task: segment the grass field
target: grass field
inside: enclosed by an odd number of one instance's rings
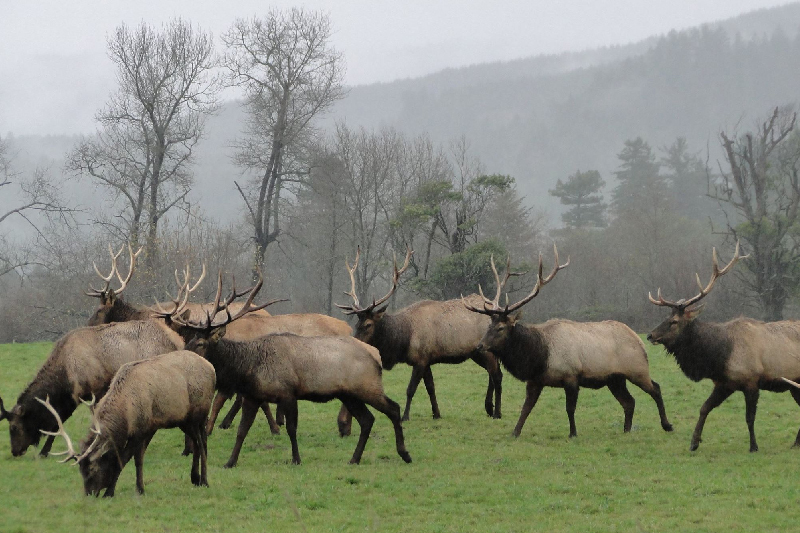
[[[474,364],[433,367],[443,419],[434,422],[423,386],[418,389],[410,422],[405,423],[406,444],[415,462],[406,466],[395,453],[390,423],[379,413],[360,466],[347,465],[357,439],[337,437],[335,419],[339,405],[301,402],[298,436],[303,465],[291,466],[288,437],[271,435],[261,414],[246,441],[237,468],[222,469],[233,444],[234,430],[216,430],[209,440],[209,488],[194,488],[189,481],[190,459],[179,456],[183,442],[180,430],[159,431],[148,449],[144,465],[146,495],[135,494],[133,461],[122,473],[114,499],[84,498],[79,470],[51,459],[38,459],[33,449],[19,459],[10,455],[6,424],[0,423],[0,532],[124,532],[403,531],[576,531],[796,531],[800,480],[796,474],[800,451],[789,449],[800,424],[800,410],[788,394],[762,393],[756,425],[760,452],[749,454],[742,394],[735,395],[709,416],[700,450],[692,454],[687,449],[698,411],[711,389],[711,382],[691,383],[660,348],[650,347],[651,374],[661,385],[674,433],[662,432],[653,401],[631,385],[637,406],[632,433],[622,434],[623,411],[607,390],[581,390],[576,417],[579,438],[569,441],[563,390],[546,388],[518,440],[509,436],[523,399],[524,385],[505,373],[503,420],[491,420],[482,412],[486,373]],[[0,393],[8,407],[46,357],[51,345],[44,344],[0,345]],[[410,368],[402,366],[384,374],[388,395],[403,405]],[[76,441],[85,435],[89,419],[83,408],[66,425]],[[64,449],[60,438],[53,449]]]

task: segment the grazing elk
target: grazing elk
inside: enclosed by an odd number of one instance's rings
[[[207,454],[205,426],[215,387],[215,372],[212,365],[191,351],[181,350],[126,364],[119,369],[107,393],[94,409],[92,426],[88,436],[82,443],[80,453],[76,453],[64,428],[58,412],[50,403],[48,398],[44,401],[37,399],[54,415],[58,428],[57,432],[47,432],[48,435],[62,435],[67,443],[67,457],[64,462],[75,458],[83,478],[85,494],[97,496],[105,489],[104,497],[114,496],[116,483],[123,468],[133,457],[136,469],[136,489],[139,494],[144,494],[143,459],[147,447],[157,430],[178,427],[193,443],[194,454],[191,471],[191,481],[194,485],[207,486]]]
[[[441,417],[436,397],[431,365],[439,363],[460,363],[470,358],[489,373],[489,383],[485,399],[485,408],[488,415],[497,418],[501,418],[502,373],[496,359],[489,353],[476,349],[477,344],[489,324],[489,318],[467,311],[459,300],[437,301],[425,300],[417,302],[391,314],[386,313],[387,304],[381,307],[395,292],[400,276],[408,267],[412,251],[408,249],[402,269],[398,270],[396,260],[393,268],[392,287],[386,295],[363,308],[356,293],[355,272],[359,261],[360,249],[352,267],[346,262],[351,281],[351,292],[345,293],[353,299],[352,305],[335,304],[349,315],[356,315],[358,320],[354,337],[379,349],[383,367],[390,371],[399,361],[414,367],[407,389],[407,398],[402,420],[408,420],[412,399],[422,378],[430,399],[434,420]],[[340,434],[349,434],[349,419],[343,410],[339,418]],[[478,306],[478,295],[472,295],[470,299]],[[494,406],[492,400],[493,392],[495,396]]]
[[[747,318],[739,318],[723,323],[709,323],[696,319],[704,306],[694,306],[710,292],[718,278],[728,272],[739,260],[749,256],[741,256],[738,241],[733,258],[723,269],[719,268],[716,248],[712,252],[712,276],[705,288],[697,277],[700,292],[692,298],[675,302],[664,300],[659,289],[655,300],[650,293],[648,298],[653,304],[672,308],[672,314],[646,337],[651,343],[663,345],[668,352],[674,356],[678,365],[687,377],[694,381],[709,379],[715,384],[712,392],[701,408],[690,446],[692,452],[700,445],[703,427],[709,413],[736,391],[742,391],[745,397],[746,419],[750,437],[750,452],[758,451],[754,428],[759,389],[780,392],[789,391],[800,406],[800,390],[791,388],[780,379],[784,376],[800,379],[800,321],[783,321],[767,323]],[[793,445],[800,446],[800,431]]]
[[[35,399],[50,396],[53,407],[62,419],[68,418],[74,411],[80,399],[86,399],[93,395],[101,397],[105,394],[114,376],[120,367],[126,363],[181,349],[185,346],[183,339],[163,323],[151,320],[146,320],[79,328],[69,332],[57,340],[50,354],[33,379],[19,396],[16,404],[10,411],[6,411],[0,398],[0,420],[8,419],[12,455],[17,456],[23,455],[29,446],[38,444],[42,429],[50,431],[55,430],[55,422],[44,407]],[[46,456],[54,439],[50,436],[39,454]]]
[[[224,338],[226,326],[247,312],[250,301],[260,287],[260,282],[253,291],[243,309],[233,316],[226,308],[232,300],[231,295],[220,305],[221,282],[220,278],[213,312],[200,322],[187,320],[180,307],[162,314],[188,342],[187,347],[208,360],[216,369],[218,389],[227,394],[239,393],[244,397],[242,419],[238,429],[236,443],[225,468],[235,467],[244,440],[251,426],[259,405],[266,401],[277,403],[286,415],[286,429],[291,441],[293,464],[300,464],[296,435],[298,417],[297,400],[326,402],[336,398],[342,401],[361,425],[361,434],[350,463],[359,463],[374,420],[367,404],[382,412],[391,420],[394,427],[397,452],[406,463],[412,460],[405,448],[399,406],[384,394],[380,358],[376,349],[350,337],[303,337],[291,334],[272,334],[248,341],[231,341]],[[215,316],[225,310],[226,318],[215,324]]]
[[[543,277],[542,257],[540,253],[537,280],[532,292],[515,304],[499,305],[501,294],[510,276],[519,274],[510,272],[510,261],[507,262],[505,276],[501,282],[492,257],[491,263],[497,285],[497,293],[493,300],[484,297],[483,306],[479,308],[465,300],[464,305],[471,311],[491,317],[491,324],[480,342],[479,349],[489,349],[514,377],[526,382],[526,396],[519,419],[513,431],[513,436],[518,437],[527,418],[545,386],[563,388],[566,394],[566,406],[570,427],[569,437],[577,436],[574,417],[580,386],[596,389],[606,385],[625,411],[624,432],[630,431],[636,402],[627,389],[626,380],[631,382],[649,394],[656,402],[663,430],[672,431],[672,427],[667,418],[659,385],[650,378],[647,356],[643,342],[630,328],[619,322],[611,321],[580,323],[556,318],[541,324],[522,324],[518,322],[520,314],[515,312],[535,297],[543,286],[552,280],[558,271],[568,266],[569,260],[560,266],[557,249],[554,244],[554,268],[547,278]]]

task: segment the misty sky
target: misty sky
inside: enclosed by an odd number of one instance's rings
[[[114,71],[105,51],[106,37],[121,21],[136,26],[141,20],[157,25],[177,15],[188,19],[220,36],[236,17],[247,17],[262,13],[270,7],[289,7],[295,5],[329,12],[335,30],[334,45],[343,52],[347,63],[347,84],[356,85],[419,76],[446,68],[636,41],[649,36],[730,17],[752,10],[788,3],[777,0],[599,0],[591,3],[584,0],[504,0],[490,1],[422,0],[387,1],[367,0],[293,2],[289,0],[258,1],[156,0],[85,2],[0,0],[0,135],[92,132],[94,111],[102,107],[114,85]]]

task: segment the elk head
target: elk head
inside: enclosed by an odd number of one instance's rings
[[[9,429],[11,452],[14,457],[18,457],[24,454],[28,447],[38,444],[41,436],[39,432],[39,422],[38,417],[31,415],[25,405],[17,403],[9,412],[5,409],[1,398],[0,401],[0,420],[7,420],[9,424]]]
[[[355,330],[354,337],[359,340],[368,344],[372,344],[376,326],[382,319],[388,304],[381,307],[396,291],[400,277],[408,268],[413,251],[408,247],[405,259],[402,268],[398,269],[395,254],[393,262],[392,286],[385,296],[377,300],[373,299],[372,303],[365,307],[361,307],[359,299],[356,293],[356,283],[354,275],[358,266],[360,255],[360,247],[359,247],[352,267],[346,259],[345,263],[351,280],[351,291],[344,293],[352,298],[354,304],[348,305],[334,304],[348,315],[356,314],[358,321]]]
[[[667,301],[662,297],[660,287],[657,292],[657,299],[652,298],[652,293],[648,293],[649,301],[655,305],[668,307],[672,309],[671,315],[648,334],[647,338],[651,343],[669,345],[675,342],[687,326],[692,323],[703,310],[704,305],[694,305],[709,294],[717,279],[728,272],[740,259],[750,257],[740,255],[739,241],[737,241],[733,258],[724,268],[720,269],[718,263],[718,256],[715,248],[712,249],[712,275],[707,285],[703,286],[697,273],[696,279],[700,292],[688,300],[682,299],[675,302]]]
[[[492,352],[501,349],[508,341],[521,314],[520,309],[539,294],[541,287],[550,282],[555,276],[558,271],[568,266],[570,261],[569,256],[565,264],[560,265],[556,246],[554,243],[554,268],[547,277],[543,277],[543,260],[540,252],[536,284],[527,296],[515,303],[509,304],[507,292],[505,306],[500,305],[500,299],[506,284],[510,277],[522,275],[522,272],[510,272],[510,257],[507,261],[505,273],[501,281],[492,255],[490,263],[496,280],[497,290],[494,299],[490,300],[484,296],[482,289],[479,284],[479,292],[484,301],[483,308],[475,307],[467,303],[462,295],[463,304],[471,311],[491,316],[491,324],[478,346],[478,350],[482,351],[486,350]]]
[[[112,260],[111,271],[106,277],[101,273],[95,263],[93,263],[96,274],[106,283],[102,289],[96,289],[90,285],[90,290],[84,294],[100,299],[100,306],[89,320],[88,325],[93,326],[112,322],[125,320],[123,309],[123,303],[118,297],[124,291],[134,272],[136,258],[141,254],[143,247],[134,253],[129,243],[128,245],[130,262],[128,275],[123,279],[118,270],[117,260],[123,251],[123,246],[115,255],[110,245],[108,250]],[[120,285],[117,289],[111,287],[112,280],[115,275]]]

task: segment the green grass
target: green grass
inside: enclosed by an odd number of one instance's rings
[[[357,439],[337,437],[335,418],[339,405],[301,402],[298,436],[303,465],[291,467],[288,437],[270,435],[261,414],[245,443],[237,469],[223,470],[234,440],[234,430],[216,430],[209,440],[209,488],[194,488],[189,481],[190,459],[179,456],[183,441],[180,430],[159,431],[145,456],[146,495],[135,495],[133,462],[122,472],[115,499],[84,498],[77,468],[38,458],[32,449],[22,458],[11,458],[5,423],[0,424],[0,532],[27,532],[298,531],[598,531],[788,531],[797,528],[795,511],[800,492],[796,468],[800,451],[790,449],[800,422],[800,410],[788,394],[762,393],[756,427],[761,452],[749,454],[742,394],[735,395],[709,416],[700,450],[692,454],[687,449],[698,411],[711,389],[711,382],[691,383],[659,348],[650,348],[651,374],[661,383],[668,414],[676,430],[670,434],[661,431],[654,402],[637,388],[629,386],[638,403],[631,434],[622,434],[623,411],[606,389],[581,391],[576,417],[579,438],[569,441],[563,390],[546,388],[518,440],[509,437],[523,399],[524,385],[505,374],[503,420],[490,420],[483,412],[483,391],[488,377],[474,364],[433,367],[443,419],[433,421],[424,387],[418,389],[410,422],[405,423],[406,444],[415,462],[406,466],[395,453],[391,425],[379,414],[360,466],[347,465]],[[0,345],[0,392],[8,407],[48,354],[50,344]],[[400,366],[384,375],[388,394],[402,405],[410,369]],[[86,434],[89,419],[83,408],[66,425],[75,440]],[[59,440],[53,449],[64,449]]]

